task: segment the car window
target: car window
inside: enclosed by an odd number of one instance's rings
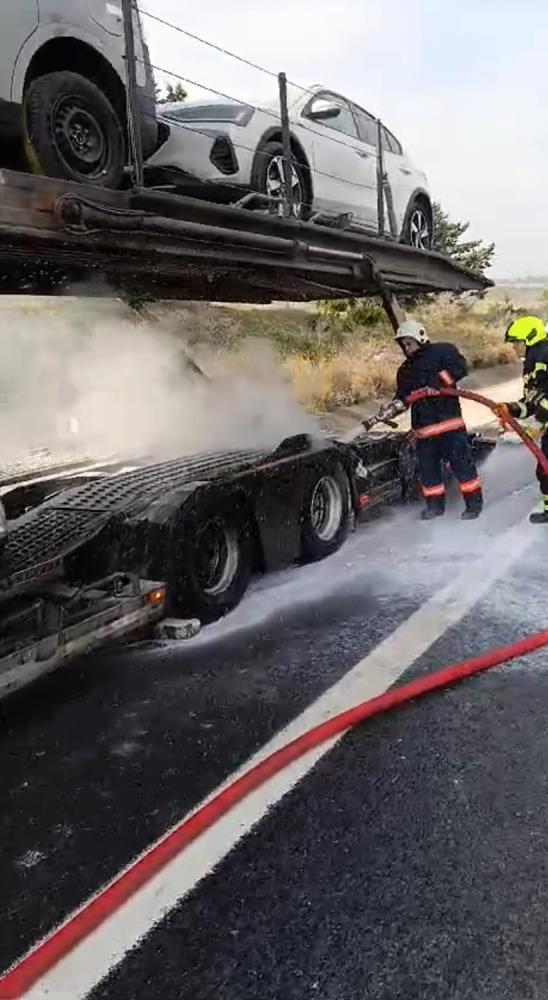
[[[314,108],[319,108],[328,103],[335,105],[341,109],[338,116],[324,121],[320,123],[313,122],[313,124],[321,124],[334,130],[354,138],[358,138],[358,134],[354,117],[347,102],[340,96],[327,92],[323,92],[315,96],[307,107],[305,114],[305,118],[314,113]]]
[[[354,105],[353,108],[358,126],[359,138],[363,141],[375,147],[377,146],[377,123],[373,116],[358,106]]]
[[[387,144],[388,150],[394,154],[398,155],[402,155],[402,149],[401,145],[397,139],[385,128],[383,128],[384,137]]]

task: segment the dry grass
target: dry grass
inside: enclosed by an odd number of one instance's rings
[[[394,344],[391,330],[386,321],[364,327],[320,321],[313,310],[295,308],[263,309],[195,305],[177,308],[163,315],[162,321],[177,336],[183,335],[194,356],[207,367],[213,364],[217,373],[224,363],[228,368],[258,372],[258,340],[267,341],[271,348],[269,360],[264,355],[260,364],[273,365],[278,358],[280,371],[289,383],[294,397],[306,410],[320,412],[390,395],[394,387],[395,370],[402,355]],[[498,365],[517,360],[513,349],[504,343],[503,332],[510,318],[516,311],[510,302],[462,302],[443,296],[424,305],[416,316],[425,322],[433,340],[448,340],[456,344],[467,359],[471,369]]]
[[[283,366],[288,375],[298,402],[311,412],[319,412],[353,404],[365,399],[384,397],[393,390],[395,368],[401,357],[391,345],[372,354],[368,344],[358,340],[349,340],[335,356],[314,361],[299,354],[293,354],[284,359]]]

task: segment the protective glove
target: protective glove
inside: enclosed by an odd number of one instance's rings
[[[494,411],[498,418],[500,424],[503,429],[507,428],[509,416],[518,417],[521,415],[521,409],[518,403],[503,403],[505,402],[496,404]]]

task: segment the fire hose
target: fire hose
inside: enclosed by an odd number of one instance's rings
[[[490,409],[497,417],[500,422],[506,425],[517,434],[536,459],[543,472],[548,476],[548,459],[542,451],[520,424],[509,412],[502,417],[498,408],[498,404],[484,396],[468,390],[447,387],[440,389],[420,389],[412,393],[406,400],[408,406],[430,397],[442,396],[453,397],[461,397],[480,404]]]
[[[379,696],[360,703],[312,728],[245,771],[174,828],[12,967],[0,980],[0,1000],[14,1000],[21,997],[58,962],[106,920],[167,864],[252,792],[312,749],[373,718],[433,692],[453,685],[469,677],[530,653],[548,645],[548,631],[544,631],[439,670],[387,691]],[[496,412],[496,403],[478,394],[464,390],[445,388],[440,390],[419,390],[408,399],[409,404],[434,395],[461,396],[481,404]],[[509,414],[504,420],[520,437],[548,475],[548,460],[513,417]]]

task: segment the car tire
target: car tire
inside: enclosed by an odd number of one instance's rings
[[[105,94],[92,82],[76,73],[65,71],[42,75],[31,83],[25,96],[25,119],[26,135],[25,148],[29,164],[33,172],[63,179],[115,188],[120,186],[124,178],[126,159],[123,129],[119,117]]]
[[[283,162],[284,150],[281,142],[272,140],[264,143],[258,149],[256,154],[254,172],[252,183],[255,190],[273,197],[279,196],[283,198],[284,191],[283,174]],[[292,171],[294,203],[297,207],[294,213],[296,218],[303,220],[307,218],[310,212],[310,200],[308,171],[293,154],[292,159]],[[283,205],[280,201],[279,205],[271,204],[268,210],[271,214],[283,216]]]
[[[301,514],[301,562],[306,563],[322,560],[337,551],[346,539],[351,525],[351,512],[350,493],[347,474],[338,465],[329,470],[316,471],[307,488]]]
[[[196,617],[205,624],[216,620],[232,611],[240,602],[251,580],[254,562],[254,543],[245,518],[245,512],[232,503],[224,506],[217,499],[213,502],[207,500],[187,514],[183,513],[173,531],[174,540],[167,575],[168,612],[179,616]]]
[[[408,207],[401,238],[401,242],[418,249],[431,250],[433,241],[433,220],[431,207],[425,199],[420,197],[413,199]]]

